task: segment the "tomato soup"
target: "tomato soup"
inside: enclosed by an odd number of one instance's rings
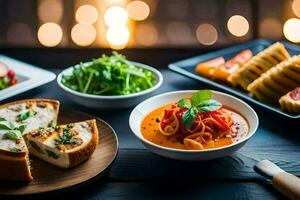
[[[183,141],[182,138],[178,138],[178,134],[170,135],[166,135],[162,134],[159,128],[159,125],[163,117],[165,110],[171,108],[172,104],[168,104],[153,111],[146,116],[143,120],[141,124],[141,131],[144,138],[153,143],[166,147],[178,149],[183,149],[187,150],[188,149],[186,145]],[[221,108],[232,117],[233,122],[230,128],[229,133],[225,136],[214,138],[212,142],[202,144],[203,148],[200,149],[207,149],[216,148],[224,146],[229,145],[243,138],[248,134],[249,128],[248,124],[244,117],[240,114],[233,110],[229,108],[225,108]]]

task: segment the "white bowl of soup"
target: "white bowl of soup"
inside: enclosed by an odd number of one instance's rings
[[[185,90],[166,93],[152,97],[144,101],[135,107],[130,116],[129,121],[130,128],[137,138],[152,152],[165,157],[180,160],[194,161],[209,160],[230,155],[242,147],[254,134],[258,127],[259,121],[256,112],[245,102],[233,96],[218,91],[204,90],[210,91],[211,95],[209,100],[207,95],[199,95],[200,92],[196,90]],[[203,100],[199,104],[199,98]]]

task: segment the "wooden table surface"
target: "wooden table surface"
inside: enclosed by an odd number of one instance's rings
[[[73,103],[58,86],[54,80],[53,82],[1,102],[3,103],[19,99],[41,97],[58,99],[61,103],[62,108],[78,110],[101,118],[108,122],[116,130],[119,140],[119,153],[110,171],[106,177],[72,190],[58,193],[38,196],[19,197],[15,199],[56,199],[54,198],[91,200],[102,199],[241,199],[285,199],[273,189],[271,183],[253,172],[253,166],[258,160],[269,159],[290,173],[300,176],[300,120],[292,120],[284,118],[250,104],[257,111],[260,121],[259,128],[257,132],[243,148],[231,156],[205,162],[187,162],[177,161],[161,157],[148,151],[130,131],[128,121],[132,108],[120,110],[106,111],[89,109]],[[166,67],[165,63],[180,58],[198,54],[196,50],[182,51],[171,51],[167,53],[161,50],[154,50],[150,55],[143,57],[143,52],[137,55],[138,60],[151,64],[151,59],[159,67],[164,77],[163,86],[153,95],[171,91],[189,89],[202,89],[211,87],[171,72]],[[11,49],[7,51],[0,50],[1,52],[43,67],[50,67],[49,62],[54,64],[56,68],[71,65],[78,61],[78,57],[66,61],[58,59],[59,53],[54,53],[34,51],[27,55],[24,49],[19,51]],[[93,49],[89,55],[81,51],[85,58],[95,57],[101,53]],[[58,74],[62,69],[49,69]],[[129,51],[131,60],[135,58],[134,53]],[[71,58],[73,53],[61,50],[57,52],[67,52]],[[78,56],[82,55],[77,51]]]

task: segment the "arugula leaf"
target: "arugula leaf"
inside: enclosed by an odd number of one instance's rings
[[[21,139],[22,136],[20,131],[18,130],[11,130],[7,132],[3,135],[4,140],[5,139],[8,139],[16,141]]]
[[[208,100],[212,98],[212,92],[209,90],[201,90],[197,92],[192,95],[191,98],[192,106],[194,106],[194,107],[201,103],[202,102],[206,100]]]
[[[181,99],[177,104],[178,108],[179,107],[191,108],[191,103],[186,99]]]
[[[184,114],[182,118],[182,121],[185,127],[185,128],[190,129],[192,127],[193,123],[196,118],[198,111],[195,107],[188,109]]]
[[[19,121],[23,121],[27,119],[32,116],[36,115],[38,113],[36,111],[30,110],[25,110],[23,111],[18,115]]]
[[[91,62],[81,63],[77,65],[73,68],[72,74],[68,75],[63,75],[61,82],[70,89],[84,93],[87,93],[97,95],[125,95],[134,93],[142,91],[152,87],[157,82],[157,78],[155,76],[150,70],[142,68],[128,61],[123,55],[113,52],[111,56],[103,55],[100,58],[94,59]]]
[[[205,100],[198,104],[198,106],[196,107],[198,111],[203,113],[208,112],[215,110],[216,110],[222,107],[222,104],[219,102],[215,100]]]

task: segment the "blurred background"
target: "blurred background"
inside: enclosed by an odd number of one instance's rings
[[[23,47],[62,48],[110,48],[114,49],[135,48],[200,48],[224,46],[230,44],[238,43],[260,37],[274,40],[285,39],[294,43],[300,43],[300,0],[169,0],[21,0],[0,0],[0,43],[1,47]]]

